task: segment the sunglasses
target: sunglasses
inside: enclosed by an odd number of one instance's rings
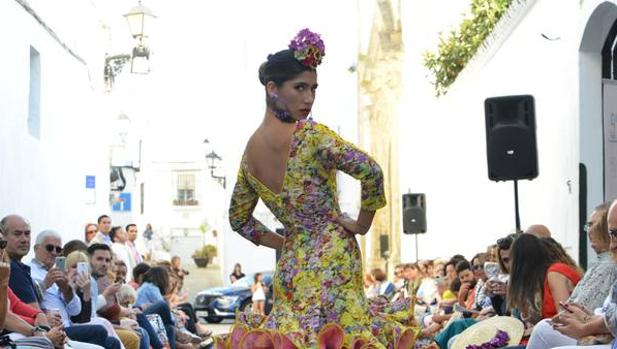
[[[508,236],[508,237],[498,239],[496,243],[499,249],[508,249],[511,247],[513,240],[512,238]]]
[[[475,264],[473,265],[472,266],[472,270],[479,270],[483,268],[483,266],[479,264]]]
[[[7,245],[8,241],[6,240],[0,240],[0,249],[5,249]]]
[[[93,234],[97,233],[97,230],[89,230],[88,229],[87,234]]]
[[[63,249],[61,248],[63,247],[56,246],[49,244],[44,246],[47,252],[51,252],[50,253],[54,251],[54,249],[57,254],[61,254]]]
[[[611,238],[617,238],[617,229],[609,229],[609,231],[608,231]]]

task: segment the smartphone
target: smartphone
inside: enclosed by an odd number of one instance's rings
[[[77,273],[85,275],[89,275],[89,266],[87,262],[78,262],[76,267]]]
[[[63,271],[67,271],[65,269],[65,265],[66,257],[60,256],[56,257],[55,256],[55,261],[54,263],[56,268],[57,268]]]
[[[485,262],[484,266],[484,270],[485,274],[488,279],[495,278],[497,278],[500,272],[500,269],[498,263],[494,262]]]

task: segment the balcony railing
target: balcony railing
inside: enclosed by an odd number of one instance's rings
[[[181,199],[174,199],[173,201],[173,205],[176,206],[195,206],[199,205],[199,201],[195,199],[189,199],[185,200]]]

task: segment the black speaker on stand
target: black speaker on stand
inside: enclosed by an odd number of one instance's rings
[[[487,148],[488,178],[493,181],[501,181],[514,180],[514,185],[516,230],[521,231],[518,200],[518,179],[525,179],[531,180],[538,176],[538,169],[535,116],[535,104],[534,99],[530,94],[487,98],[484,103],[485,109],[486,142]]]
[[[387,276],[388,274],[388,262],[390,254],[389,245],[389,236],[385,234],[383,234],[379,236],[380,255],[385,261],[385,270]]]
[[[418,260],[418,244],[417,235],[422,234],[427,232],[426,207],[426,196],[422,193],[408,193],[402,195],[403,205],[403,232],[406,234],[411,234],[415,235],[416,261]]]

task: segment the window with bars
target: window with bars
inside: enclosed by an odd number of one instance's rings
[[[176,197],[174,201],[174,205],[181,206],[194,206],[198,204],[195,195],[195,174],[177,174],[177,192]]]

